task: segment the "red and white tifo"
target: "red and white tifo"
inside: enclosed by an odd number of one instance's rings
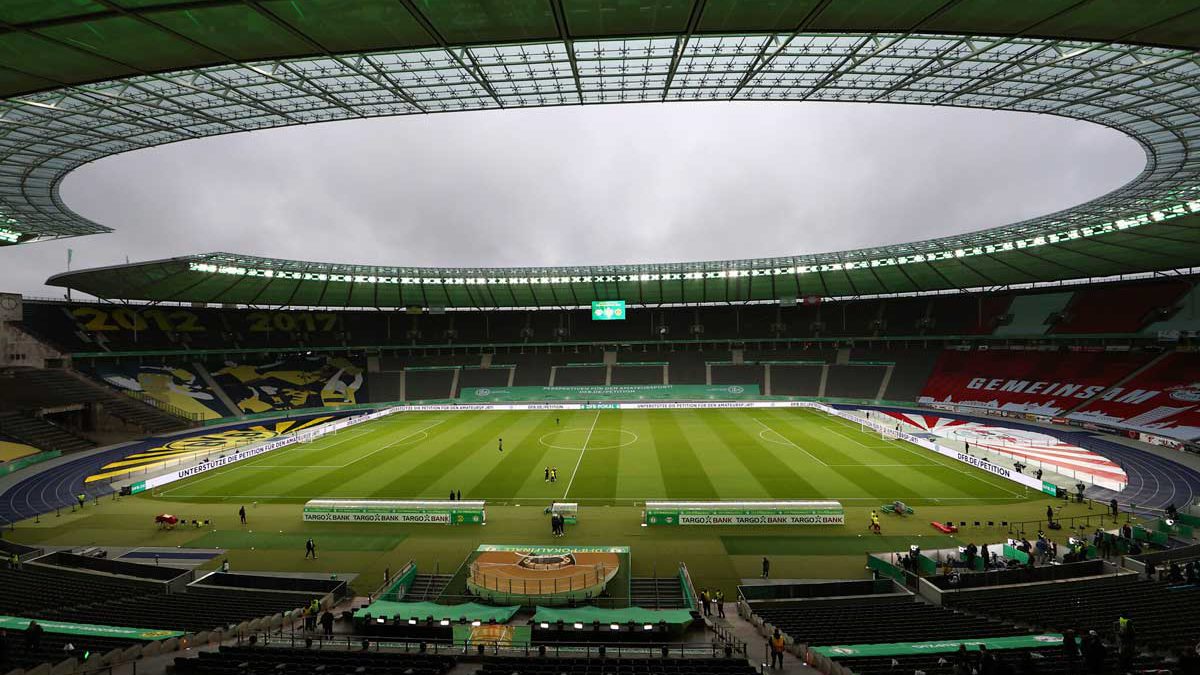
[[[1021,461],[1033,469],[1038,467],[1114,490],[1124,489],[1128,479],[1121,467],[1106,457],[1072,444],[1066,443],[1051,435],[1025,430],[930,415],[895,412],[883,412],[887,416],[940,438],[969,443],[972,449],[985,450]]]

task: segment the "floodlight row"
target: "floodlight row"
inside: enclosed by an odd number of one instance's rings
[[[1049,234],[984,245],[942,250],[909,255],[834,263],[767,268],[730,269],[694,272],[544,276],[426,277],[327,273],[197,261],[189,262],[189,270],[196,272],[288,280],[361,283],[392,285],[429,285],[550,284],[632,282],[721,279],[768,276],[791,276],[823,272],[845,271],[938,261],[1001,253],[1072,241],[1125,230],[1200,212],[1200,198],[1180,204],[1170,209],[1158,210],[1132,217],[1094,226],[1086,226]],[[0,228],[0,239],[5,231]]]

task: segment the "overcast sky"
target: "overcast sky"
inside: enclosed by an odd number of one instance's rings
[[[47,276],[65,270],[66,249],[74,248],[74,269],[216,251],[349,263],[450,266],[506,266],[684,261],[812,253],[907,241],[981,229],[1043,214],[1099,196],[1133,178],[1145,163],[1141,148],[1121,134],[1088,123],[1017,113],[880,105],[756,103],[676,103],[463,113],[331,123],[204,139],[125,154],[82,167],[67,178],[61,191],[68,207],[117,231],[109,234],[0,249],[0,289],[57,298],[63,291],[42,285]]]

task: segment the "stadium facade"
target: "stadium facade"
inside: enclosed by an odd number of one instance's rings
[[[0,237],[7,245],[108,231],[71,211],[57,195],[62,178],[81,164],[122,152],[221,134],[342,119],[521,107],[664,101],[832,101],[941,105],[1050,114],[1102,124],[1135,138],[1147,155],[1138,177],[1107,195],[1057,213],[967,234],[886,247],[763,259],[586,267],[478,269],[377,266],[293,261],[214,253],[57,275],[49,282],[106,298],[227,303],[477,307],[581,305],[595,299],[623,298],[642,303],[774,300],[803,296],[853,296],[995,286],[1187,268],[1199,258],[1195,223],[1200,216],[1200,165],[1191,149],[1200,133],[1200,94],[1195,87],[1200,14],[1193,2],[1141,4],[1136,13],[1102,2],[992,3],[980,0],[879,3],[838,0],[761,3],[715,0],[603,3],[554,0],[443,3],[406,0],[357,3],[202,1],[170,4],[104,0],[96,3],[47,2],[0,9],[8,50],[0,54],[5,144],[0,150]]]

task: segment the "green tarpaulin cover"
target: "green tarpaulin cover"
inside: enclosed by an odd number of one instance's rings
[[[665,621],[669,624],[689,624],[693,619],[690,610],[652,610],[635,607],[615,609],[607,609],[595,607],[563,608],[550,608],[538,606],[533,621],[552,623],[561,620],[566,623],[582,623],[589,624],[595,621],[608,624],[615,623],[622,624],[632,621],[639,624],[654,623]]]
[[[46,632],[50,633],[136,640],[163,640],[184,635],[181,631],[140,628],[122,627],[43,620],[37,621]],[[31,619],[7,616],[0,616],[0,628],[7,630],[13,630],[24,631]]]
[[[506,622],[519,610],[519,606],[507,606],[501,607],[472,603],[466,603],[455,605],[447,605],[430,602],[397,602],[380,600],[373,603],[367,607],[355,611],[354,616],[360,617],[368,614],[375,617],[425,618],[431,616],[437,619],[447,619],[456,621],[460,619],[486,621],[494,619],[498,622]]]
[[[909,655],[923,653],[945,653],[957,651],[964,644],[968,650],[977,650],[981,645],[986,646],[989,650],[1031,648],[1043,647],[1056,649],[1062,646],[1062,634],[1040,634],[1036,635],[976,639],[897,643],[844,645],[811,647],[810,650],[835,659],[840,658]]]

